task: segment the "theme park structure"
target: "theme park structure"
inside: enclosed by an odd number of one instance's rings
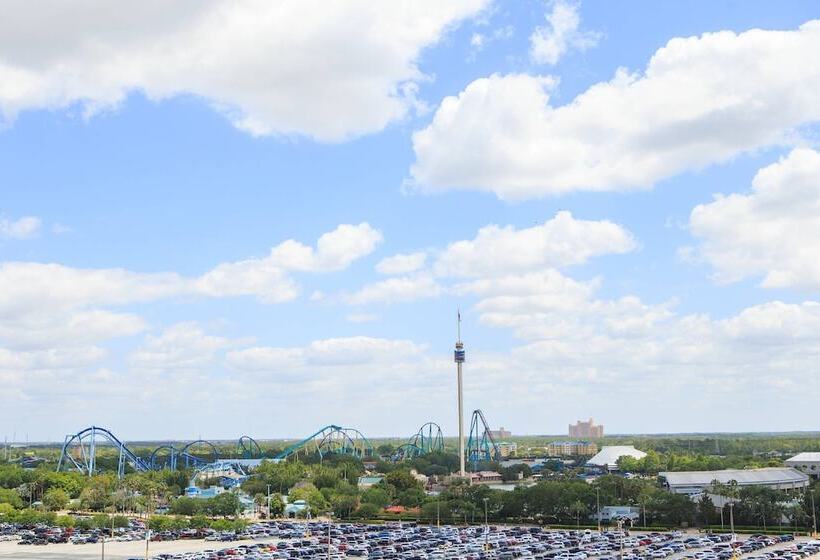
[[[200,471],[209,466],[218,469],[230,463],[245,470],[259,464],[264,458],[258,442],[246,434],[239,438],[231,457],[221,457],[218,446],[210,441],[199,439],[182,445],[169,443],[158,446],[146,457],[139,456],[111,431],[100,426],[91,426],[65,438],[57,467],[58,471],[75,470],[89,476],[99,472],[98,450],[105,449],[105,463],[110,464],[112,447],[116,458],[116,473],[121,478],[128,472],[143,472],[155,470],[185,468]],[[309,436],[290,445],[269,460],[279,462],[317,454],[320,459],[333,454],[351,456],[361,460],[378,457],[371,442],[358,429],[329,424]],[[433,422],[427,422],[393,453],[392,460],[399,461],[445,451],[444,438],[440,426]],[[473,413],[465,457],[474,466],[480,461],[497,460],[500,456],[499,449],[491,434],[483,413],[476,409]]]

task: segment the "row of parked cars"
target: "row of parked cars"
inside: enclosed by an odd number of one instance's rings
[[[165,560],[217,560],[223,558],[240,558],[247,560],[470,560],[616,560],[622,556],[624,560],[653,560],[675,556],[674,560],[721,560],[732,557],[733,553],[746,554],[778,545],[788,547],[784,550],[774,550],[743,560],[798,560],[817,553],[818,545],[789,543],[794,537],[771,537],[753,536],[741,541],[732,541],[729,535],[712,535],[692,536],[673,532],[630,535],[626,532],[611,532],[546,530],[536,527],[431,527],[412,524],[378,526],[351,524],[269,522],[252,525],[245,534],[231,536],[268,541],[200,552],[158,555],[154,558]]]

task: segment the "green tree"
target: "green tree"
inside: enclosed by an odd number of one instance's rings
[[[206,501],[205,510],[212,515],[225,517],[238,515],[241,505],[239,498],[234,494],[230,492],[225,492],[207,500]]]
[[[16,490],[8,489],[0,489],[0,504],[8,504],[17,509],[24,507],[24,503],[20,495]]]
[[[64,509],[67,505],[69,501],[69,494],[61,488],[57,487],[53,487],[46,491],[42,499],[43,506],[50,511],[58,511]]]
[[[202,512],[204,508],[203,507],[204,501],[200,499],[182,496],[184,497],[179,497],[172,501],[170,505],[170,510],[173,514],[191,516],[196,515]]]
[[[319,514],[330,509],[330,505],[322,493],[313,485],[309,483],[297,488],[293,488],[289,494],[289,501],[294,502],[298,500],[302,500],[306,501],[310,509],[313,514]]]
[[[373,486],[363,491],[361,495],[361,502],[373,504],[381,509],[389,505],[391,500],[387,491],[382,487]]]

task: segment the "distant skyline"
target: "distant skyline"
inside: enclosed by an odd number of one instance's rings
[[[705,1],[683,3],[579,1],[325,2],[101,2],[32,4],[13,0],[0,19],[0,434],[55,442],[90,425],[105,426],[124,439],[295,438],[329,424],[354,427],[371,437],[412,435],[427,420],[440,424],[447,438],[456,435],[454,342],[459,308],[466,351],[465,410],[481,408],[493,429],[503,425],[516,434],[565,434],[567,424],[593,416],[611,434],[820,431],[815,408],[820,389],[820,124],[820,18],[815,1]]]

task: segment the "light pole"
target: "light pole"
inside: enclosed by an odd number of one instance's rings
[[[489,498],[484,496],[483,501],[484,505],[485,521],[485,544],[484,546],[486,552],[488,548],[488,536],[489,532],[488,519],[488,502]]]
[[[270,492],[271,486],[270,484],[267,484],[267,516],[269,520],[271,516],[271,496]]]
[[[327,537],[328,535],[327,554],[327,560],[330,560],[331,556],[331,531],[333,511],[328,511],[328,532]]]
[[[814,493],[810,488],[811,494],[812,512],[813,528],[813,532],[812,536],[816,538],[817,530],[817,522],[816,515],[815,498]]]
[[[597,516],[597,529],[600,534],[601,531],[601,521],[600,498],[600,493],[599,488],[596,487],[596,494]]]

